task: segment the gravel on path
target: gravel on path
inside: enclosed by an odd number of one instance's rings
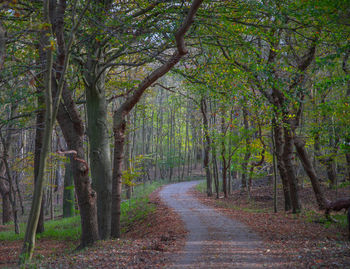
[[[264,249],[261,239],[246,226],[240,222],[229,218],[221,214],[214,209],[201,203],[188,192],[201,181],[190,181],[169,185],[163,188],[160,194],[161,199],[170,207],[174,209],[181,217],[188,231],[188,235],[185,247],[180,253],[175,255],[173,261],[172,268],[279,268],[280,264],[278,261],[269,257],[266,249]]]

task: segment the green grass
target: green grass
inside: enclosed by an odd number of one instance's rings
[[[155,182],[151,184],[141,185],[135,187],[133,196],[130,200],[122,202],[121,209],[121,218],[122,234],[128,230],[132,223],[140,221],[148,216],[148,215],[156,210],[156,206],[150,203],[149,199],[149,195],[155,190],[164,184],[164,182]]]
[[[74,217],[61,219],[49,221],[45,222],[45,230],[42,234],[38,234],[36,238],[48,238],[58,240],[78,240],[80,236],[81,232],[80,221],[79,215]],[[20,234],[15,234],[12,228],[12,230],[0,232],[0,240],[10,240],[8,241],[23,240],[24,236],[26,225],[27,224],[21,223],[20,228]]]
[[[207,184],[206,181],[203,181],[196,185],[195,189],[200,192],[202,193],[206,193]]]
[[[331,218],[337,222],[327,219],[323,213],[321,214],[316,212],[312,210],[305,210],[305,211],[301,213],[305,216],[307,222],[316,222],[320,223],[327,228],[329,228],[335,225],[343,229],[347,229],[348,226],[347,217],[346,213],[340,214],[331,215]]]
[[[122,232],[125,232],[132,223],[144,219],[147,215],[155,210],[155,205],[149,203],[149,194],[167,182],[164,181],[162,182],[157,182],[139,185],[134,188],[133,196],[130,200],[122,202],[121,207],[121,216]],[[44,233],[37,235],[37,238],[43,238],[66,241],[69,240],[79,240],[81,233],[80,216],[78,215],[73,217],[54,220],[45,222],[45,229]],[[8,225],[8,230],[0,232],[0,241],[5,240],[9,241],[22,240],[24,239],[24,234],[26,227],[25,223],[20,223],[20,234],[16,234],[14,233],[13,223]]]
[[[13,221],[12,223],[8,223],[6,229],[8,230],[0,232],[0,241],[5,240],[12,241],[19,240],[23,240],[24,236],[25,227],[26,227],[24,223],[21,223],[20,226],[20,234],[15,234],[14,230],[14,226]]]
[[[58,220],[49,221],[45,223],[45,232],[39,235],[38,234],[38,238],[48,238],[58,240],[79,240],[81,233],[80,216],[75,216],[73,217],[60,219]]]

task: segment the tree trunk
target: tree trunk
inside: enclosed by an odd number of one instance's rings
[[[112,191],[113,195],[112,212],[113,212],[111,222],[112,229],[111,232],[111,236],[114,238],[120,238],[120,228],[121,204],[122,182],[122,163],[124,155],[124,145],[126,124],[125,120],[123,116],[115,112],[113,121],[114,143],[115,143],[114,148],[113,178]]]
[[[350,181],[350,153],[346,153],[345,156],[346,156],[347,168],[347,174],[348,172],[347,180]],[[350,141],[347,142],[350,143]]]
[[[127,132],[125,136],[125,143],[126,149],[125,151],[126,153],[124,157],[124,169],[126,170],[130,168],[131,153],[130,148],[130,142],[131,144],[130,137],[130,114],[128,114],[127,117],[127,124],[128,128]],[[127,199],[130,199],[132,194],[132,186],[129,184],[127,184],[126,189],[126,193]],[[112,206],[112,213],[113,211],[113,204]],[[112,184],[112,188],[113,190],[113,186]]]
[[[326,161],[327,174],[329,181],[329,188],[330,188],[334,187],[337,181],[335,162],[333,158],[328,158]]]
[[[210,144],[211,144],[209,132],[209,126],[207,116],[207,107],[206,102],[204,98],[202,98],[201,103],[201,107],[200,105],[202,115],[204,136],[205,138],[203,142],[204,146],[204,154],[203,163],[206,174],[207,192],[207,196],[210,197],[213,195],[212,190],[212,180],[210,168],[209,164]]]
[[[12,207],[11,208],[10,195],[10,190],[8,182],[6,181],[2,178],[0,178],[0,192],[2,199],[3,202],[2,207],[3,211],[2,218],[2,223],[5,224],[13,220]],[[1,21],[0,22],[0,69],[1,71],[4,65],[6,52],[6,30],[3,25]],[[0,172],[2,177],[5,177],[6,173],[6,170],[3,162],[1,162],[0,165]]]
[[[300,159],[304,169],[308,176],[309,176],[318,205],[320,209],[324,209],[326,204],[326,199],[325,199],[323,191],[322,191],[319,179],[312,165],[312,163],[308,155],[304,146],[305,146],[305,142],[299,138],[296,137],[294,140],[294,144],[296,148],[299,159]]]
[[[44,92],[45,90],[43,86],[43,73],[37,76],[38,83],[36,88],[39,93],[37,98],[38,106],[38,110],[36,113],[36,120],[35,137],[34,160],[34,184],[36,183],[38,175],[40,159],[40,154],[42,146],[43,135],[44,131],[45,113],[45,103]],[[38,65],[41,65],[42,71],[46,67],[44,66],[46,58],[46,51],[44,47],[45,41],[46,43],[47,36],[45,36],[46,31],[42,32],[44,33],[40,33],[40,41],[38,46],[39,54]],[[44,233],[44,217],[45,199],[45,195],[43,195],[43,199],[37,228],[36,233]]]
[[[51,88],[53,59],[53,55],[52,50],[48,50],[46,57],[45,74],[45,103],[46,107],[45,114],[45,127],[43,137],[43,141],[40,154],[40,159],[37,179],[35,183],[33,198],[25,234],[24,241],[20,257],[20,264],[32,259],[35,244],[35,239],[36,231],[39,219],[40,211],[42,204],[44,181],[44,175],[46,167],[46,162],[50,149],[51,138],[53,127],[53,121],[52,92]],[[44,1],[44,18],[46,19],[46,23],[50,23],[49,14],[49,0]],[[49,46],[47,38],[45,45]]]
[[[250,148],[250,139],[248,135],[247,134],[246,141],[246,152],[245,152],[243,161],[242,166],[241,190],[246,190],[247,186],[247,181],[248,167],[248,163],[251,155]],[[245,131],[248,132],[249,128],[248,116],[248,112],[246,107],[243,107],[243,122]]]
[[[96,194],[91,185],[88,173],[88,165],[81,160],[84,160],[84,125],[76,106],[73,100],[71,91],[65,87],[64,87],[62,95],[63,103],[60,105],[57,117],[59,124],[66,142],[69,149],[77,152],[76,159],[72,158],[71,165],[74,181],[75,190],[77,197],[81,219],[82,233],[80,247],[82,248],[86,246],[91,245],[97,240],[99,239],[97,219]]]
[[[216,194],[216,197],[218,200],[219,196],[219,182],[218,167],[216,157],[216,153],[214,149],[212,152],[212,160],[213,170],[214,182]]]
[[[104,75],[98,82],[94,81],[94,78],[88,80],[90,84],[86,88],[87,111],[88,119],[88,134],[90,145],[90,161],[92,180],[92,185],[97,194],[97,208],[99,232],[101,239],[106,239],[110,237],[111,227],[112,177],[112,170],[110,152],[110,144],[108,130],[106,97],[105,94]],[[90,64],[87,68],[90,72],[94,71],[94,64]]]
[[[13,215],[12,208],[10,200],[10,189],[8,181],[5,180],[6,174],[5,164],[4,164],[3,160],[0,160],[0,177],[1,175],[0,182],[0,192],[2,199],[2,223],[5,224],[13,220]]]
[[[63,218],[66,218],[74,216],[74,211],[75,207],[74,198],[75,197],[74,192],[74,181],[72,168],[73,164],[73,159],[71,159],[71,162],[65,164],[64,188],[63,197]]]
[[[297,213],[301,211],[301,206],[298,191],[298,183],[295,174],[294,166],[292,161],[294,157],[293,154],[293,148],[294,140],[293,138],[290,124],[287,121],[283,123],[288,125],[283,128],[284,130],[284,143],[283,154],[282,156],[285,167],[287,173],[287,177],[289,185],[289,187],[293,213]]]
[[[62,88],[62,100],[58,108],[57,119],[61,129],[69,150],[72,150],[76,152],[71,162],[75,188],[81,219],[82,234],[79,248],[83,248],[94,243],[99,238],[97,222],[96,193],[92,188],[89,177],[89,168],[87,163],[84,159],[84,125],[77,108],[73,100],[72,93],[65,83],[57,85],[56,81],[63,82],[62,78],[65,74],[65,67],[68,63],[69,47],[73,39],[73,35],[69,37],[68,47],[66,47],[64,36],[64,23],[65,1],[60,1],[58,11],[55,22],[56,22],[55,29],[58,48],[58,53],[56,63],[56,80],[53,80],[53,91],[56,97],[58,92]]]
[[[3,209],[2,222],[4,224],[6,224],[12,221],[13,219],[12,209],[9,195],[9,191],[8,193],[2,194],[2,199],[3,203],[2,208]]]
[[[288,181],[287,177],[287,173],[283,160],[282,156],[283,154],[283,146],[284,142],[283,137],[282,128],[281,124],[276,122],[274,119],[273,123],[274,133],[274,137],[276,150],[277,168],[278,168],[282,183],[284,196],[284,203],[285,211],[289,211],[292,207],[291,202],[290,190]]]
[[[221,119],[221,139],[222,139],[221,143],[221,147],[222,165],[222,177],[223,189],[224,197],[227,198],[228,196],[227,177],[227,167],[226,154],[225,135],[225,123],[224,112],[222,112]]]

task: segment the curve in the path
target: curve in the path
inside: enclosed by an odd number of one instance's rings
[[[221,214],[214,209],[201,203],[187,191],[200,182],[198,181],[192,181],[169,185],[164,188],[160,193],[161,198],[165,203],[176,211],[182,218],[188,231],[187,241],[183,251],[174,258],[174,262],[171,268],[263,268],[270,267],[275,268],[279,267],[277,262],[265,255],[266,251],[262,246],[260,238],[255,234],[245,225]]]

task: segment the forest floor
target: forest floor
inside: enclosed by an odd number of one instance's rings
[[[118,240],[108,240],[98,242],[95,246],[87,248],[81,251],[74,251],[79,242],[69,241],[71,242],[64,241],[45,239],[37,241],[33,262],[33,268],[130,268],[162,268],[168,263],[172,253],[176,252],[183,247],[185,241],[186,233],[184,226],[178,215],[162,203],[159,198],[159,194],[160,188],[151,194],[150,201],[157,209],[140,221],[126,228],[128,231]],[[18,240],[16,241],[0,241],[0,268],[17,268],[18,255],[23,242]],[[5,228],[0,226],[0,230]]]
[[[303,212],[297,215],[283,211],[283,200],[281,191],[278,192],[279,200],[278,205],[278,213],[273,213],[273,194],[271,186],[260,186],[252,189],[250,199],[247,198],[247,193],[239,190],[234,191],[229,198],[225,198],[215,199],[215,197],[208,198],[203,192],[204,188],[202,186],[202,192],[198,191],[199,187],[194,188],[190,191],[191,195],[195,196],[200,202],[208,206],[215,207],[217,211],[231,218],[239,221],[247,225],[263,239],[265,251],[269,253],[277,259],[283,258],[285,262],[285,268],[350,268],[350,243],[348,240],[348,232],[345,224],[332,224],[325,222],[324,212],[318,211],[314,196],[311,187],[307,185],[299,191],[303,206]],[[350,193],[349,187],[337,190],[326,189],[326,197],[330,200],[343,197],[348,197]],[[341,220],[345,221],[345,216],[337,215]]]
[[[35,251],[33,268],[168,268],[172,267],[179,268],[224,268],[234,267],[239,268],[249,267],[296,268],[350,268],[350,246],[346,225],[324,223],[323,212],[318,212],[311,187],[306,185],[300,192],[304,212],[297,215],[283,211],[283,202],[281,189],[278,193],[278,213],[273,213],[272,186],[257,186],[253,188],[249,200],[246,193],[239,190],[234,191],[229,198],[208,198],[204,192],[205,188],[204,183],[198,186],[181,190],[178,194],[171,194],[175,200],[186,194],[193,198],[182,199],[189,209],[183,208],[179,210],[194,215],[200,212],[204,213],[198,222],[192,223],[192,228],[199,233],[192,241],[189,227],[185,225],[183,219],[161,200],[161,188],[151,194],[149,202],[156,209],[141,220],[127,227],[122,239],[101,241],[94,246],[81,251],[75,251],[78,241],[39,239]],[[21,240],[0,241],[0,268],[17,268],[18,255],[22,244]],[[337,190],[326,190],[326,197],[330,200],[350,195],[350,186]],[[199,223],[210,224],[209,230],[203,230]],[[217,228],[237,226],[234,233],[229,230]],[[200,259],[193,264],[189,255]],[[189,184],[196,185],[197,183],[185,182],[179,184]],[[0,225],[0,231],[9,227]],[[241,239],[235,240],[236,233]],[[163,190],[174,185],[164,186]],[[200,234],[207,236],[201,239]],[[205,218],[209,214],[210,220]],[[239,241],[244,243],[239,246]]]

